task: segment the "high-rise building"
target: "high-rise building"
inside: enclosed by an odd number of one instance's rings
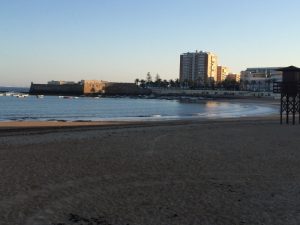
[[[208,60],[207,67],[207,74],[209,79],[213,79],[215,82],[217,79],[217,68],[218,64],[217,57],[215,54],[211,53],[208,52],[207,55]]]
[[[212,80],[216,81],[217,79],[217,56],[212,53],[200,51],[200,52],[197,51],[193,53],[188,52],[180,55],[180,82],[199,82],[199,84],[202,84],[207,83]]]
[[[225,80],[227,75],[229,74],[229,68],[224,66],[218,66],[217,69],[217,77],[216,81],[219,82],[221,82]]]

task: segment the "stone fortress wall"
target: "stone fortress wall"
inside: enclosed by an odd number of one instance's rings
[[[151,94],[151,90],[138,87],[136,84],[132,83],[121,83],[109,82],[105,84],[104,88],[103,93],[109,95],[144,95]]]
[[[105,86],[108,82],[104,81],[92,80],[84,80],[82,81],[83,85],[83,94],[100,94],[104,92]]]
[[[152,90],[144,89],[139,87],[133,83],[121,83],[109,82],[97,80],[83,80],[77,83],[73,82],[53,81],[48,82],[48,84],[37,84],[31,83],[29,94],[39,95],[43,94],[50,95],[95,95],[99,94],[112,95],[129,95],[150,94]]]
[[[82,95],[83,91],[83,87],[82,84],[78,83],[74,84],[65,84],[61,85],[55,84],[37,84],[31,83],[31,88],[30,86],[29,94],[40,95]]]

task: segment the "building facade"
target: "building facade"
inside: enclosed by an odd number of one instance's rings
[[[180,81],[181,83],[188,82],[195,82],[199,84],[203,84],[208,83],[212,80],[216,81],[217,79],[217,57],[214,53],[199,51],[201,52],[195,51],[197,52],[189,53],[191,52],[181,54],[180,57]]]
[[[246,89],[254,91],[271,91],[272,89],[273,82],[278,82],[282,80],[282,72],[277,70],[281,68],[282,67],[259,67],[255,68],[248,68],[244,71],[241,72],[241,77],[240,75],[241,83],[241,88]]]
[[[230,73],[228,75],[227,74],[225,79],[232,80],[238,82],[240,82],[240,74],[236,74]]]
[[[227,75],[229,74],[229,68],[224,66],[218,66],[217,69],[217,77],[216,81],[219,82],[221,82],[225,80]]]
[[[102,93],[105,87],[105,85],[109,82],[104,81],[94,80],[82,80],[81,82],[83,86],[83,94],[89,94]]]

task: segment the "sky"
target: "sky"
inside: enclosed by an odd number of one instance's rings
[[[232,72],[240,72],[248,67],[287,66],[291,65],[300,66],[300,21],[299,16],[300,0],[217,0],[213,1],[201,0],[26,0],[0,0],[0,86],[29,86],[31,82],[38,83],[44,83],[50,80],[63,80],[78,81],[84,79],[92,79],[125,82],[133,82],[135,78],[143,79],[149,71],[154,78],[157,73],[164,79],[176,79],[179,75],[179,66],[180,54],[197,50],[213,52],[218,56],[218,64],[228,66]]]

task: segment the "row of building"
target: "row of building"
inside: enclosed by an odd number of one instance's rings
[[[239,74],[230,73],[229,67],[218,65],[218,56],[210,52],[198,51],[195,52],[188,52],[180,55],[180,81],[181,85],[188,87],[188,86],[199,87],[208,85],[209,86],[216,83],[222,84],[221,83],[226,80],[234,80],[240,83],[240,89],[244,90],[261,91],[272,91],[273,82],[277,82],[282,80],[282,72],[277,70],[282,67],[270,67],[248,68]],[[151,91],[139,87],[133,83],[118,83],[95,80],[83,80],[78,82],[68,81],[50,81],[46,84],[31,84],[30,93],[33,94],[57,94],[62,95],[66,94],[77,95],[89,95],[106,94],[110,95],[119,94],[131,95],[144,94],[149,94]]]
[[[197,51],[195,52],[191,52],[185,53],[180,55],[180,79],[181,83],[188,82],[194,82],[200,84],[208,84],[212,82],[221,82],[227,79],[234,79],[239,81],[240,78],[238,74],[234,74],[230,73],[229,68],[225,66],[218,65],[218,56],[210,52]]]
[[[221,82],[227,79],[236,81],[241,82],[241,86],[245,88],[256,89],[258,88],[263,89],[270,89],[271,84],[274,82],[281,81],[282,79],[282,72],[277,70],[282,67],[268,67],[248,68],[244,71],[241,71],[239,74],[231,73],[229,68],[225,66],[218,65],[218,56],[210,52],[198,51],[194,52],[190,52],[184,53],[180,55],[180,83],[190,82],[201,85],[209,84],[212,82],[222,83]]]

